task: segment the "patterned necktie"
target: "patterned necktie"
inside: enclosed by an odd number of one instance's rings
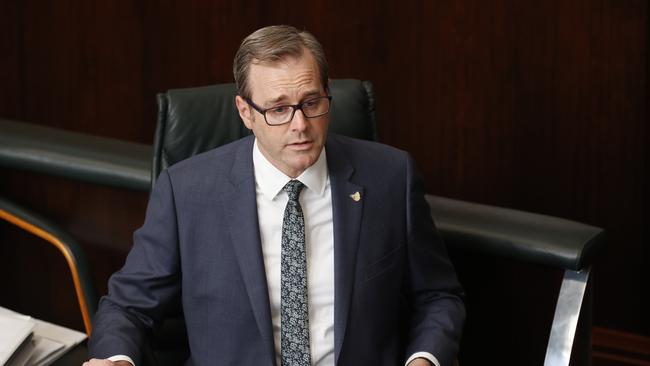
[[[287,193],[289,197],[285,210],[282,228],[281,251],[281,357],[283,366],[307,366],[311,364],[309,336],[309,322],[306,255],[305,246],[305,231],[303,213],[299,201],[300,192],[304,186],[300,181],[291,180],[283,188]]]

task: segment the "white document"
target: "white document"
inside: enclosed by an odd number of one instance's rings
[[[65,352],[64,344],[49,339],[47,338],[39,337],[34,340],[35,346],[33,351],[31,355],[26,364],[29,365],[44,365],[57,359]]]
[[[23,343],[31,341],[29,339],[36,324],[29,319],[18,318],[0,313],[0,365],[5,365],[7,362],[21,346],[29,346]]]
[[[21,346],[19,350],[16,351],[9,362],[8,360],[7,366],[26,366],[33,350],[34,350],[34,343],[33,339],[28,338],[28,340]]]
[[[32,324],[27,336],[33,333],[32,339],[33,347],[24,366],[45,366],[50,364],[59,358],[69,350],[87,338],[86,334],[84,333],[37,319],[32,318],[12,311],[8,309],[0,307],[0,319],[9,319],[13,321]],[[2,358],[2,351],[5,341],[1,338],[5,328],[0,322],[0,365],[5,365],[7,359]],[[16,336],[10,336],[13,340]],[[14,349],[9,356],[16,350]]]

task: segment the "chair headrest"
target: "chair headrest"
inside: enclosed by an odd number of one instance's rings
[[[163,169],[189,157],[236,140],[250,134],[240,119],[235,103],[236,89],[233,83],[182,89],[173,89],[157,96],[158,108],[158,121],[155,134],[152,175],[152,185]],[[351,79],[331,80],[330,93],[333,97],[332,101],[329,131],[335,133],[368,140],[378,140],[375,115],[373,90],[370,82]]]

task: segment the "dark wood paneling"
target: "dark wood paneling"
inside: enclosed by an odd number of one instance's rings
[[[2,235],[2,246],[0,246],[0,257],[12,259],[8,264],[5,259],[0,267],[0,286],[3,290],[0,294],[0,305],[27,314],[78,329],[83,330],[83,322],[77,303],[72,280],[64,259],[54,247],[34,237],[26,232],[18,230],[3,220],[0,224],[0,235]]]
[[[55,2],[1,1],[0,110],[0,116],[138,142],[151,142],[155,123],[155,93],[171,88],[231,81],[231,60],[242,37],[266,24],[287,23],[312,31],[325,45],[334,78],[353,77],[372,80],[376,88],[382,141],[409,150],[417,160],[429,189],[436,194],[556,215],[605,227],[608,231],[608,247],[597,260],[594,275],[594,315],[596,324],[650,336],[650,276],[644,268],[650,267],[648,193],[650,132],[648,128],[648,6],[646,0],[496,1],[455,0],[410,2],[378,1],[208,1],[125,1],[101,2],[66,0]],[[91,253],[96,249],[111,265],[96,263],[101,279],[122,261],[132,230],[141,223],[146,195],[10,172],[3,174],[2,193],[57,219],[84,243]],[[516,267],[508,273],[517,277]]]
[[[650,337],[644,337],[623,332],[596,327],[593,331],[594,363],[595,366],[650,366]]]
[[[0,75],[0,108],[2,115],[8,117],[19,115],[19,106],[22,93],[20,86],[21,84],[20,79],[23,70],[20,58],[21,52],[20,53],[22,23],[20,13],[20,7],[17,2],[3,1],[0,4],[0,22],[3,26],[0,35]]]
[[[143,10],[141,19],[144,36],[142,47],[144,51],[144,62],[140,65],[141,71],[137,81],[142,83],[144,93],[140,99],[144,106],[144,120],[133,119],[147,137],[140,142],[147,142],[152,137],[156,119],[155,108],[155,95],[172,88],[188,87],[227,82],[232,82],[232,60],[241,40],[253,30],[259,26],[262,15],[258,7],[246,2],[228,1],[201,1],[189,2],[167,1],[143,1]]]
[[[608,231],[608,246],[596,264],[594,276],[596,286],[594,315],[597,324],[647,333],[650,329],[649,317],[645,310],[650,304],[642,304],[639,288],[646,286],[639,279],[644,276],[642,268],[649,259],[643,255],[642,229],[644,220],[641,214],[644,187],[642,183],[644,147],[643,137],[647,128],[645,71],[647,38],[645,21],[646,3],[605,1],[561,2],[542,12],[532,12],[524,6],[515,18],[531,25],[522,36],[522,44],[518,45],[517,83],[515,180],[519,182],[516,193],[509,198],[516,207],[567,217],[605,227]]]
[[[459,365],[472,365],[493,364],[495,359],[499,365],[542,365],[544,361],[546,346],[554,314],[555,302],[561,279],[562,271],[546,268],[541,266],[518,263],[511,260],[483,255],[460,250],[451,250],[450,255],[456,266],[461,281],[465,287],[466,295],[467,318],[459,358]]]
[[[135,2],[82,2],[70,0],[57,2],[21,1],[22,23],[21,58],[24,70],[22,84],[21,112],[20,119],[72,130],[122,138],[133,138],[137,136],[139,123],[142,119],[142,87],[140,82],[142,67],[142,28]]]

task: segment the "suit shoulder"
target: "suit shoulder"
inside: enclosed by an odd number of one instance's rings
[[[229,186],[230,179],[232,179],[233,165],[239,162],[241,166],[246,166],[248,162],[250,165],[249,169],[252,173],[252,154],[253,138],[250,136],[196,155],[181,161],[171,166],[167,170],[171,183],[177,193],[188,190],[199,191],[218,189]]]
[[[206,168],[213,169],[217,169],[224,168],[231,165],[233,156],[241,149],[245,149],[248,145],[252,150],[253,136],[248,136],[229,143],[212,149],[195,155],[181,161],[180,161],[168,168],[168,172],[172,175],[184,174],[194,170],[201,170]]]
[[[396,164],[403,167],[409,157],[408,152],[394,147],[377,142],[358,139],[340,135],[330,134],[328,137],[328,143],[327,147],[331,149],[340,149],[345,156],[353,161],[361,161],[365,165],[372,165],[376,164],[383,165],[390,164],[388,165]]]

